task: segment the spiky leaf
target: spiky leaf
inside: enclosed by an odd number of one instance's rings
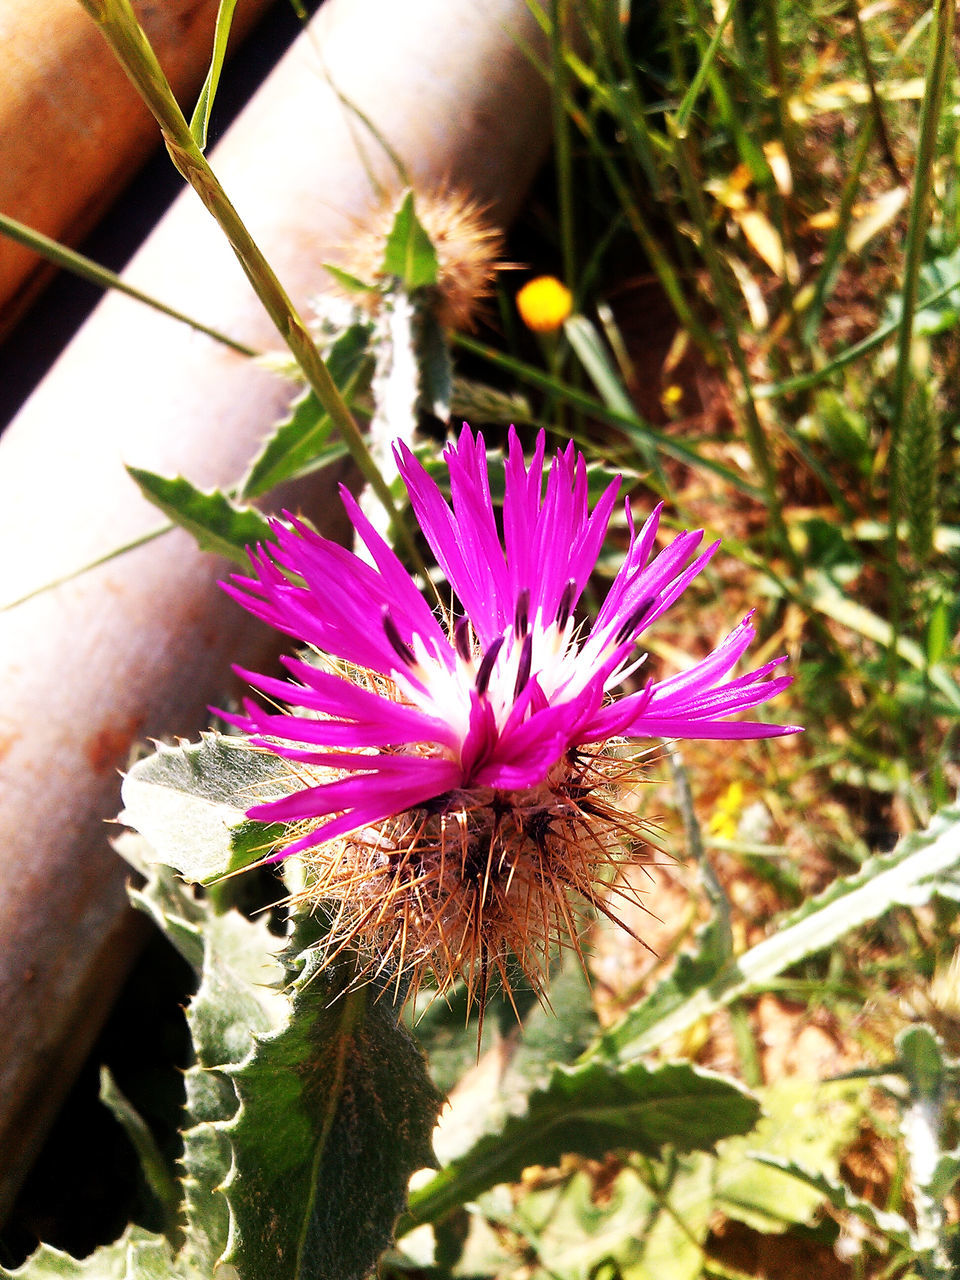
[[[922,906],[936,893],[949,890],[960,862],[960,808],[946,807],[937,814],[926,831],[905,837],[891,854],[871,859],[854,876],[836,881],[825,892],[782,920],[772,934],[718,972],[712,972],[709,965],[688,970],[680,987],[671,978],[664,996],[657,991],[602,1037],[598,1050],[622,1061],[649,1052],[700,1019],[750,991],[759,990],[790,966],[826,948],[857,927],[880,916],[896,905]]]
[[[123,780],[122,795],[125,808],[120,820],[142,834],[158,860],[172,867],[191,882],[206,884],[263,858],[280,832],[278,827],[249,822],[244,811],[256,802],[286,793],[290,785],[275,757],[251,748],[241,740],[207,733],[198,744],[159,745],[155,753],[136,763]]]
[[[386,241],[383,263],[383,271],[385,275],[397,278],[408,292],[437,283],[439,271],[437,255],[429,236],[415,214],[413,192],[408,190],[399,208]]]
[[[430,1136],[441,1101],[427,1077],[422,1056],[407,1032],[397,1022],[391,992],[382,992],[374,983],[351,984],[352,967],[323,968],[318,949],[301,954],[299,974],[292,985],[293,1007],[289,1022],[277,1033],[259,1036],[250,1059],[229,1071],[241,1102],[236,1118],[223,1128],[233,1148],[233,1168],[225,1190],[230,1205],[231,1225],[228,1258],[246,1280],[363,1280],[391,1238],[394,1223],[404,1204],[410,1173],[432,1162]]]
[[[239,487],[240,495],[248,499],[260,496],[281,483],[319,469],[344,456],[346,451],[341,441],[331,439],[332,421],[312,391],[306,391],[292,402],[289,414],[276,427],[252,462]],[[371,372],[372,360],[369,354],[370,325],[357,323],[348,327],[332,344],[326,354],[327,369],[348,406]]]
[[[182,476],[171,478],[128,465],[127,471],[139,486],[144,495],[173,521],[192,535],[201,549],[231,559],[247,568],[249,563],[246,549],[273,537],[268,519],[255,508],[240,506],[219,489],[201,490]]]
[[[175,1264],[173,1250],[166,1239],[133,1225],[118,1241],[98,1249],[82,1260],[44,1244],[20,1268],[10,1271],[0,1266],[0,1276],[13,1280],[203,1280],[200,1273],[183,1269]]]
[[[524,1114],[511,1116],[497,1133],[484,1135],[463,1157],[450,1163],[425,1186],[412,1195],[405,1226],[434,1221],[498,1183],[517,1180],[529,1164],[553,1165],[567,1152],[598,1159],[614,1148],[656,1155],[668,1144],[678,1151],[707,1150],[723,1137],[749,1132],[759,1116],[759,1104],[735,1083],[687,1064],[667,1064],[652,1068],[638,1063],[618,1070],[594,1060],[572,1067],[556,1067],[546,1088],[530,1093]]]

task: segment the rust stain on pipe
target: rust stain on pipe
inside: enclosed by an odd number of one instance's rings
[[[0,8],[0,134],[5,162],[0,167],[0,211],[56,239],[75,244],[91,227],[160,139],[158,129],[90,18],[76,0],[4,0]],[[168,0],[146,3],[135,1],[134,6],[178,98],[185,102],[200,89],[209,62],[218,0]],[[11,327],[53,268],[24,247],[0,235],[0,334]],[[272,0],[246,0],[237,7],[231,47],[243,36]]]

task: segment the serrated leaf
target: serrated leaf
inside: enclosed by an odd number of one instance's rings
[[[283,942],[269,931],[265,918],[252,921],[232,910],[221,915],[210,913],[203,930],[204,954],[200,984],[186,1012],[198,1061],[186,1074],[188,1124],[183,1135],[184,1204],[187,1222],[185,1256],[204,1273],[210,1275],[227,1246],[229,1231],[229,1208],[221,1189],[232,1167],[232,1147],[221,1126],[235,1116],[239,1102],[233,1082],[222,1068],[241,1062],[253,1051],[256,1033],[269,1033],[284,1025],[290,1013],[289,1000],[281,988],[284,971],[276,955]]]
[[[173,521],[192,535],[201,549],[232,560],[245,567],[249,565],[246,547],[274,539],[270,524],[262,513],[251,507],[241,507],[219,489],[201,490],[182,476],[171,478],[127,465],[127,470],[147,498]]]
[[[412,1194],[404,1228],[434,1221],[498,1183],[517,1180],[530,1164],[554,1165],[567,1153],[598,1159],[614,1148],[656,1155],[668,1144],[678,1151],[707,1150],[721,1138],[750,1131],[759,1114],[759,1104],[736,1083],[687,1064],[671,1063],[651,1068],[639,1062],[618,1070],[594,1059],[573,1067],[556,1067],[546,1088],[530,1093],[524,1114],[509,1117],[499,1132],[485,1135],[463,1157],[450,1163],[425,1186]]]
[[[439,267],[436,251],[427,233],[415,214],[413,191],[408,191],[403,199],[386,240],[383,267],[383,274],[397,278],[408,292],[424,287],[435,285],[438,279]]]
[[[600,1044],[602,1052],[625,1053],[621,1046],[628,1034],[631,1041],[650,1034],[672,1015],[684,1009],[689,1002],[710,988],[723,971],[728,958],[725,940],[729,933],[725,922],[714,916],[695,933],[693,950],[680,952],[671,973],[657,985],[651,993],[629,1013],[627,1020],[603,1035]]]
[[[0,1276],[10,1280],[203,1280],[198,1273],[185,1270],[176,1265],[172,1248],[164,1237],[153,1234],[133,1225],[119,1240],[99,1248],[82,1260],[44,1244],[20,1267],[10,1271],[0,1266]]]
[[[206,884],[261,859],[271,848],[279,827],[250,823],[244,812],[254,803],[287,793],[290,784],[274,756],[252,748],[242,740],[206,733],[200,743],[172,747],[161,744],[153,755],[137,762],[125,776],[121,792],[125,809],[119,820],[141,833],[155,857],[192,882]]]
[[[748,992],[760,990],[790,966],[830,946],[857,927],[877,918],[896,905],[921,906],[949,882],[949,875],[960,863],[960,808],[946,807],[937,814],[926,831],[904,837],[892,853],[868,860],[854,876],[838,880],[823,893],[784,918],[768,937],[712,976],[706,969],[701,983],[688,993],[668,988],[666,1000],[656,991],[603,1036],[596,1051],[624,1061],[649,1052],[699,1020]]]
[[[133,831],[127,831],[112,840],[113,848],[144,877],[145,883],[141,888],[128,885],[127,892],[133,906],[151,918],[160,930],[196,972],[201,972],[204,945],[199,925],[206,913],[206,904],[195,899],[172,869],[156,861],[156,856],[144,838]]]
[[[252,462],[239,487],[240,497],[255,498],[286,481],[319,469],[345,456],[345,446],[339,441],[331,441],[332,421],[312,391],[306,391],[293,401],[288,416],[279,423]],[[372,367],[372,359],[369,354],[370,325],[357,323],[350,326],[332,343],[325,357],[328,371],[348,406],[366,380]]]
[[[912,1097],[928,1099],[936,1102],[941,1098],[947,1077],[947,1065],[936,1035],[928,1024],[917,1024],[903,1029],[897,1036],[895,1041],[899,1064],[909,1083]]]
[[[357,986],[348,965],[345,972],[323,967],[322,953],[314,947],[301,957],[302,969],[292,986],[293,1008],[288,1024],[277,1033],[259,1037],[251,1058],[229,1072],[242,1103],[235,1119],[222,1127],[233,1147],[233,1168],[225,1189],[232,1215],[227,1256],[244,1280],[364,1280],[392,1236],[394,1223],[404,1204],[410,1173],[432,1162],[430,1136],[441,1100],[428,1079],[422,1057],[406,1030],[398,1025],[391,996],[372,983]]]
[[[224,61],[236,0],[220,0],[216,20],[210,65],[189,124],[190,131],[202,152],[206,147],[208,127]]]

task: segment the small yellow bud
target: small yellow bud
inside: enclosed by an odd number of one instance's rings
[[[671,384],[664,388],[661,397],[662,404],[666,407],[675,406],[683,399],[683,390],[678,384]]]
[[[572,312],[573,299],[570,290],[553,276],[542,276],[529,281],[517,294],[516,302],[521,318],[529,329],[539,333],[548,333],[559,329]]]

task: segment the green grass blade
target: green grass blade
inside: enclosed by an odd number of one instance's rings
[[[0,213],[0,233],[33,251],[54,264],[106,290],[116,290],[204,334],[244,355],[252,357],[260,353],[187,315],[129,284],[116,274],[87,257],[7,215]]]
[[[678,132],[682,135],[688,127],[697,100],[707,79],[710,75],[727,26],[733,16],[737,0],[730,0],[710,41],[702,53],[699,65],[680,103],[675,116],[675,121]]]
[[[202,152],[206,147],[209,122],[220,78],[237,0],[220,0],[215,27],[211,62],[195,108],[189,126],[199,148]]]
[[[506,355],[464,334],[453,335],[454,346],[485,359],[529,385],[555,395],[571,407],[580,410],[596,420],[617,427],[641,452],[651,445],[665,455],[694,467],[709,471],[719,476],[738,491],[756,499],[762,498],[761,491],[755,485],[724,465],[702,455],[692,446],[659,431],[643,420],[635,411],[624,413],[608,408],[597,399],[522,361]]]
[[[51,590],[77,579],[87,573],[118,558],[127,552],[138,548],[170,532],[178,526],[172,522],[167,522],[127,542],[59,577],[45,582],[19,597],[6,601],[0,601],[0,613],[14,608]]]
[[[870,335],[849,347],[818,369],[773,383],[754,385],[753,392],[755,399],[770,399],[809,390],[828,380],[835,373],[873,351],[898,331],[902,320],[898,318],[881,325]],[[957,290],[957,281],[952,280],[917,301],[915,311],[932,307]]]

